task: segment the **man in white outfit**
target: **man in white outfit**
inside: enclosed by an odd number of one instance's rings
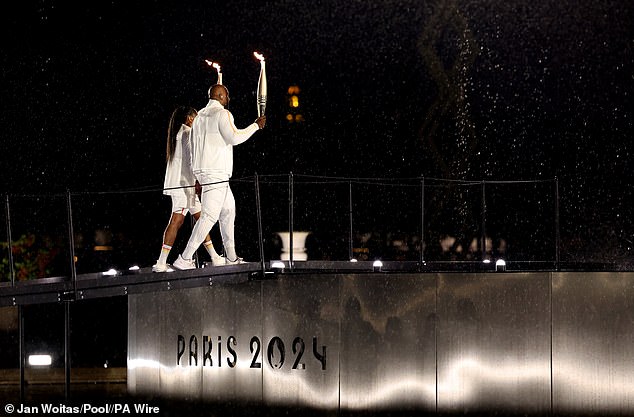
[[[241,263],[241,259],[236,255],[234,235],[235,209],[235,200],[229,184],[233,168],[233,147],[246,141],[258,130],[265,127],[266,116],[257,117],[256,121],[244,129],[239,129],[235,127],[233,114],[225,108],[229,102],[229,94],[225,85],[215,84],[209,90],[209,101],[206,107],[200,110],[192,126],[191,134],[192,168],[197,180],[202,186],[201,199],[202,213],[194,227],[186,248],[173,264],[173,267],[182,270],[196,268],[192,257],[216,221],[220,221],[220,229],[225,250],[226,259],[223,264],[217,260],[212,260],[213,265]]]

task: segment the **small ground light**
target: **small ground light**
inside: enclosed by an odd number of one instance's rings
[[[107,276],[114,276],[118,275],[118,271],[116,269],[112,268],[107,271],[103,272],[102,271],[102,275]]]
[[[506,269],[506,262],[502,259],[498,259],[495,264],[496,268],[496,271],[505,271]]]
[[[133,265],[135,266],[131,266],[129,269],[129,271],[137,271],[141,268],[137,265]]]
[[[375,260],[373,263],[373,269],[376,273],[376,271],[381,271],[383,264],[381,260]]]
[[[356,258],[352,258],[351,260],[350,258],[350,262],[358,262]]]
[[[271,263],[271,268],[283,270],[285,268],[285,264],[281,261],[275,261]]]

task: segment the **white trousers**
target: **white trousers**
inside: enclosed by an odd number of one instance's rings
[[[219,221],[222,238],[226,256],[232,260],[237,258],[235,250],[234,225],[236,212],[235,205],[235,200],[227,178],[220,178],[202,173],[196,176],[199,182],[202,186],[201,199],[201,216],[194,226],[190,238],[184,251],[182,257],[186,259],[192,259],[194,254],[216,222]]]

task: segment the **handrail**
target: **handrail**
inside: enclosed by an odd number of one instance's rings
[[[419,206],[420,236],[418,260],[421,266],[435,259],[427,259],[425,253],[426,242],[429,238],[426,234],[426,210],[426,190],[442,187],[481,187],[481,211],[480,238],[481,260],[485,260],[486,255],[488,212],[486,186],[491,185],[554,183],[554,263],[558,270],[561,261],[560,256],[561,235],[560,230],[559,179],[513,180],[463,180],[428,177],[394,178],[379,177],[375,178],[330,176],[298,174],[291,172],[287,174],[259,174],[201,185],[208,185],[227,182],[240,183],[252,183],[255,189],[257,226],[258,230],[258,260],[264,271],[265,263],[263,227],[264,223],[262,216],[260,188],[262,184],[275,185],[288,184],[288,226],[290,243],[289,266],[292,271],[295,262],[293,250],[294,231],[296,227],[296,187],[309,184],[320,185],[320,184],[347,185],[348,199],[348,207],[347,256],[350,261],[354,256],[354,230],[356,209],[353,204],[354,188],[360,186],[374,186],[418,189],[420,194]],[[186,186],[166,188],[152,187],[112,190],[75,191],[67,190],[65,194],[52,193],[48,196],[64,196],[66,200],[68,219],[68,238],[71,263],[70,277],[73,283],[76,281],[76,274],[73,217],[73,199],[78,197],[120,194],[155,193],[174,189],[195,187],[187,184]],[[9,242],[10,279],[12,287],[16,282],[15,261],[10,247],[12,240],[12,226],[10,197],[33,198],[41,198],[47,194],[7,194],[5,201],[7,238]]]

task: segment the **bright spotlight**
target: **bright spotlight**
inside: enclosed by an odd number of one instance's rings
[[[356,258],[352,258],[351,257],[350,262],[358,262]]]
[[[133,265],[135,266],[131,266],[129,269],[129,271],[137,271],[141,268],[137,265]]]

